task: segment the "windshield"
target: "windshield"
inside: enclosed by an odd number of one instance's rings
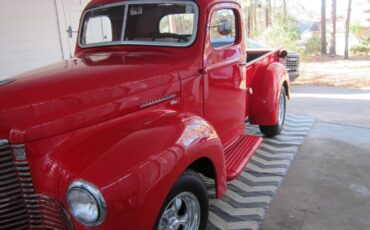
[[[193,43],[196,36],[198,16],[198,9],[195,3],[188,1],[178,1],[174,2],[170,1],[154,3],[152,2],[148,3],[135,1],[137,2],[127,2],[99,7],[86,11],[83,18],[79,41],[80,47],[90,47],[119,44],[138,45],[177,46],[187,46]]]

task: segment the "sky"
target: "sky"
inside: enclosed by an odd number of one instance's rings
[[[297,17],[305,17],[310,19],[310,17],[301,13],[298,6],[301,6],[313,13],[314,20],[320,20],[321,10],[321,0],[287,0],[288,7],[288,11]],[[352,0],[352,22],[355,23],[366,24],[370,24],[365,19],[370,16],[366,16],[363,11],[367,8],[370,9],[370,4],[368,0]],[[346,17],[347,14],[348,0],[337,0],[337,15]],[[327,0],[327,18],[330,18],[331,12],[331,6],[332,2],[331,0]],[[271,0],[277,2],[281,2],[283,0]]]
[[[306,8],[316,13],[320,13],[321,11],[321,0],[288,0],[288,3],[292,4],[300,4]],[[346,0],[337,0],[337,8],[338,12],[346,12],[346,10],[348,6],[348,1]],[[331,1],[332,0],[327,0],[327,8],[330,13]],[[362,0],[353,0],[353,2],[358,1],[364,1]]]

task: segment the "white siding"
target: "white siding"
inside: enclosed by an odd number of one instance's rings
[[[0,79],[55,62],[61,60],[62,56],[61,49],[59,31],[56,11],[55,2],[51,0],[2,0],[0,10]]]
[[[79,22],[80,15],[88,0],[8,0],[1,0],[0,15],[0,80],[23,72],[63,60],[63,56],[68,57],[74,53],[75,45],[77,34],[74,34],[73,38],[69,39],[66,32],[69,25],[72,25],[73,30],[77,31]],[[62,6],[58,15],[56,1]],[[62,25],[67,28],[59,27]]]

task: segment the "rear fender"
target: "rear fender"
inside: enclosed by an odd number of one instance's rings
[[[288,74],[285,66],[279,62],[275,62],[265,66],[262,66],[256,71],[254,80],[252,81],[253,94],[250,101],[250,112],[249,117],[251,124],[264,125],[277,125],[278,102],[282,87],[284,86],[287,94],[288,98],[290,97],[289,87],[289,83]]]
[[[58,136],[28,144],[26,149],[28,153],[37,193],[47,194],[58,199],[66,206],[66,190],[70,183],[78,178],[91,182],[99,188],[107,202],[108,212],[105,223],[95,229],[121,229],[123,223],[126,229],[152,229],[159,211],[168,193],[181,174],[194,162],[199,159],[208,159],[213,165],[216,177],[217,193],[220,197],[226,190],[225,164],[222,145],[216,132],[212,126],[202,118],[191,114],[180,114],[174,111],[163,110],[155,111],[142,111],[106,122]],[[83,228],[79,223],[75,222],[77,229]],[[143,221],[143,212],[145,212],[145,221]],[[54,187],[59,187],[57,192]]]

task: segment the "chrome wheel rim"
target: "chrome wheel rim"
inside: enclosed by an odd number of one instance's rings
[[[163,212],[159,223],[158,230],[197,230],[199,229],[201,214],[200,204],[197,198],[193,193],[187,192],[183,192],[171,200]]]
[[[278,118],[278,124],[281,126],[283,124],[285,109],[285,96],[282,92],[280,95],[279,101]]]

